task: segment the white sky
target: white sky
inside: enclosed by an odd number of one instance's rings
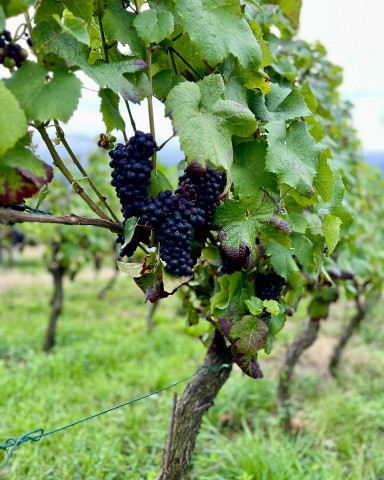
[[[320,40],[328,50],[330,60],[344,67],[344,82],[340,89],[344,98],[351,100],[355,106],[353,117],[364,151],[379,151],[384,152],[384,57],[382,51],[384,47],[384,30],[383,26],[384,4],[383,0],[303,0],[300,33],[300,37],[308,41]]]

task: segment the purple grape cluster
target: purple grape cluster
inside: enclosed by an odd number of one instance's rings
[[[109,152],[111,159],[110,166],[113,168],[111,185],[115,187],[117,195],[122,206],[122,212],[125,219],[135,216],[140,217],[147,200],[147,196],[153,165],[150,159],[154,154],[156,147],[156,143],[153,138],[152,134],[136,131],[134,136],[130,138],[126,144],[117,144],[115,148]]]
[[[0,64],[2,64],[7,68],[11,69],[15,67],[20,67],[28,56],[28,52],[18,44],[12,42],[12,36],[10,32],[5,30],[0,33]]]
[[[205,212],[206,224],[211,227],[214,213],[220,202],[219,197],[223,193],[226,183],[226,177],[225,173],[214,170],[208,167],[204,168],[199,164],[194,162],[186,168],[185,173],[179,180],[180,187],[187,185],[192,186],[196,193],[196,200],[195,205]]]
[[[205,221],[205,215],[204,211],[195,206],[196,198],[196,192],[190,185],[186,185],[178,188],[174,194],[169,190],[160,193],[155,197],[151,197],[144,208],[141,220],[143,223],[148,224],[154,229],[158,240],[160,244],[160,256],[166,263],[166,270],[172,274],[179,276],[191,276],[194,262],[191,256],[193,233],[194,228],[204,225]]]
[[[274,300],[278,301],[280,297],[282,290],[286,283],[285,279],[279,275],[275,271],[267,274],[256,273],[255,278],[255,295],[262,300]]]

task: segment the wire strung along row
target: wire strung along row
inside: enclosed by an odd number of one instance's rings
[[[195,373],[164,388],[157,390],[145,395],[126,402],[84,418],[73,422],[67,425],[46,432],[42,429],[36,429],[17,438],[13,437],[9,437],[4,444],[0,444],[0,450],[8,451],[3,467],[7,466],[15,451],[21,444],[31,441],[32,442],[38,442],[44,437],[55,434],[59,432],[67,429],[113,411],[140,401],[162,392],[173,388],[180,384],[185,382],[191,379],[200,373],[204,371],[207,373],[214,372],[220,372],[221,370],[230,368],[230,364],[223,364],[217,367],[201,366]]]

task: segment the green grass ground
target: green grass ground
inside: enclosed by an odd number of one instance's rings
[[[121,277],[103,302],[97,299],[97,292],[107,280],[88,274],[65,286],[65,308],[59,323],[56,349],[49,356],[41,351],[49,312],[48,302],[51,294],[49,279],[42,269],[28,261],[25,268],[8,275],[3,269],[0,276],[0,444],[9,436],[17,436],[38,428],[49,430],[166,386],[194,372],[202,362],[205,350],[198,338],[205,327],[186,328],[178,298],[163,301],[155,315],[156,329],[148,334],[145,319],[148,309],[137,287],[126,277]],[[269,358],[261,359],[266,379],[257,381],[244,377],[237,369],[233,372],[204,422],[188,478],[203,480],[255,480],[312,479],[317,480],[384,479],[384,334],[380,309],[356,335],[343,358],[341,380],[335,381],[327,375],[326,365],[330,347],[342,327],[341,320],[349,311],[342,305],[333,310],[333,318],[328,321],[318,344],[311,348],[298,368],[293,389],[295,423],[298,431],[295,438],[286,437],[281,428],[281,417],[276,401],[276,375],[286,345],[301,326],[303,317],[292,319]],[[19,447],[7,468],[0,469],[0,479],[20,480],[65,479],[109,480],[132,479],[155,479],[167,433],[172,403],[172,391],[168,391],[34,443],[27,443]],[[180,394],[183,385],[174,388]],[[0,450],[0,461],[6,456]]]

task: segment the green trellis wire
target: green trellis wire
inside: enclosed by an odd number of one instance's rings
[[[202,366],[193,374],[166,387],[129,401],[79,420],[47,432],[42,429],[36,429],[17,438],[13,437],[9,437],[4,444],[0,444],[0,449],[8,452],[5,462],[3,463],[3,467],[7,466],[15,451],[21,444],[31,441],[32,442],[38,442],[44,437],[54,434],[90,420],[118,409],[135,403],[172,388],[191,379],[204,370],[208,373],[211,372],[220,372],[221,370],[230,368],[230,364],[223,364],[217,367]]]

